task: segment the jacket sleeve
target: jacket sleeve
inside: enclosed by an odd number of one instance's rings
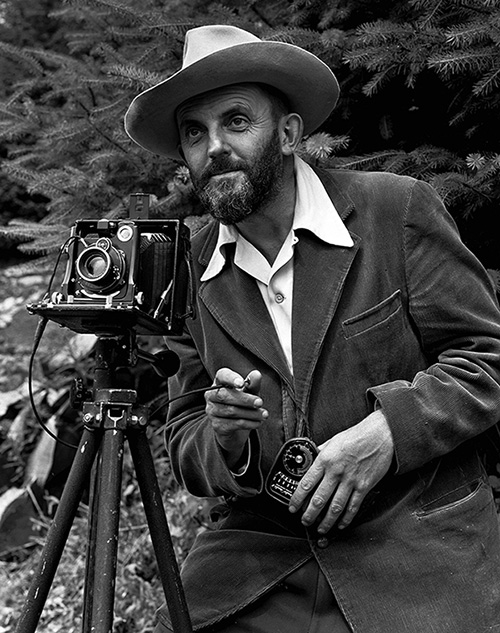
[[[228,468],[223,454],[205,412],[205,401],[203,391],[212,385],[212,379],[204,368],[193,340],[186,327],[183,336],[167,338],[167,346],[178,355],[181,363],[180,369],[174,377],[169,380],[169,392],[170,404],[165,433],[166,444],[175,478],[192,494],[201,497],[234,496],[252,496],[261,491],[263,484],[259,465],[260,455],[260,447],[257,433],[250,433],[250,461],[246,474],[236,477]]]
[[[398,472],[406,472],[450,451],[463,442],[483,432],[500,419],[500,314],[492,283],[484,268],[460,240],[456,226],[435,191],[427,184],[415,180],[405,211],[402,243],[410,316],[421,340],[421,344],[432,365],[416,374],[412,381],[395,381],[375,386],[369,390],[382,407],[391,428],[394,439]]]

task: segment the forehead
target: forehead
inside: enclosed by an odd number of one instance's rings
[[[249,83],[237,84],[215,89],[192,98],[184,102],[177,108],[176,117],[178,122],[200,116],[206,113],[222,113],[225,111],[240,108],[254,110],[266,110],[271,108],[271,99],[264,89],[257,84]]]

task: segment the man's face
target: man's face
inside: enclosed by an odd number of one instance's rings
[[[193,183],[202,203],[215,218],[226,224],[238,223],[275,197],[280,190],[282,181],[283,161],[279,140],[276,117],[273,113],[272,102],[264,91],[254,84],[241,84],[211,91],[182,104],[177,113],[182,151],[190,172]]]

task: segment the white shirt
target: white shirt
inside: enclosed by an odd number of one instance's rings
[[[217,244],[206,270],[200,280],[207,281],[219,274],[225,263],[225,244],[236,243],[234,263],[255,279],[272,319],[291,372],[293,373],[293,364],[291,344],[292,324],[291,326],[293,285],[293,258],[294,246],[300,240],[295,232],[299,229],[307,229],[328,244],[346,247],[353,247],[353,241],[319,178],[310,166],[295,155],[294,167],[296,182],[296,199],[293,224],[272,266],[262,254],[240,234],[235,226],[220,225]]]

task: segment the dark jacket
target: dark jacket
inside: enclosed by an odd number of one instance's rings
[[[320,172],[321,179],[355,242],[353,249],[328,245],[303,230],[295,247],[292,345],[294,369],[292,378],[271,321],[254,280],[234,265],[230,251],[223,271],[207,283],[198,282],[209,261],[217,240],[217,224],[211,224],[192,239],[198,302],[196,318],[188,321],[185,336],[169,339],[169,346],[180,355],[181,369],[171,382],[171,395],[210,385],[218,368],[229,367],[244,376],[254,368],[263,373],[261,396],[270,415],[259,431],[252,434],[252,462],[247,475],[237,480],[228,470],[205,416],[203,396],[187,397],[172,404],[165,433],[172,466],[179,481],[195,496],[224,496],[229,514],[213,530],[201,534],[183,566],[183,579],[194,627],[217,622],[252,602],[313,555],[326,574],[340,606],[355,633],[479,633],[500,627],[500,541],[494,502],[472,440],[500,418],[500,314],[487,273],[459,239],[455,225],[433,189],[425,183],[385,173]],[[315,530],[305,530],[283,505],[269,499],[263,491],[264,479],[282,443],[296,434],[299,421],[305,417],[317,445],[365,418],[379,401],[395,438],[394,468],[367,497],[354,523],[344,531],[331,530],[326,547],[319,547]]]

